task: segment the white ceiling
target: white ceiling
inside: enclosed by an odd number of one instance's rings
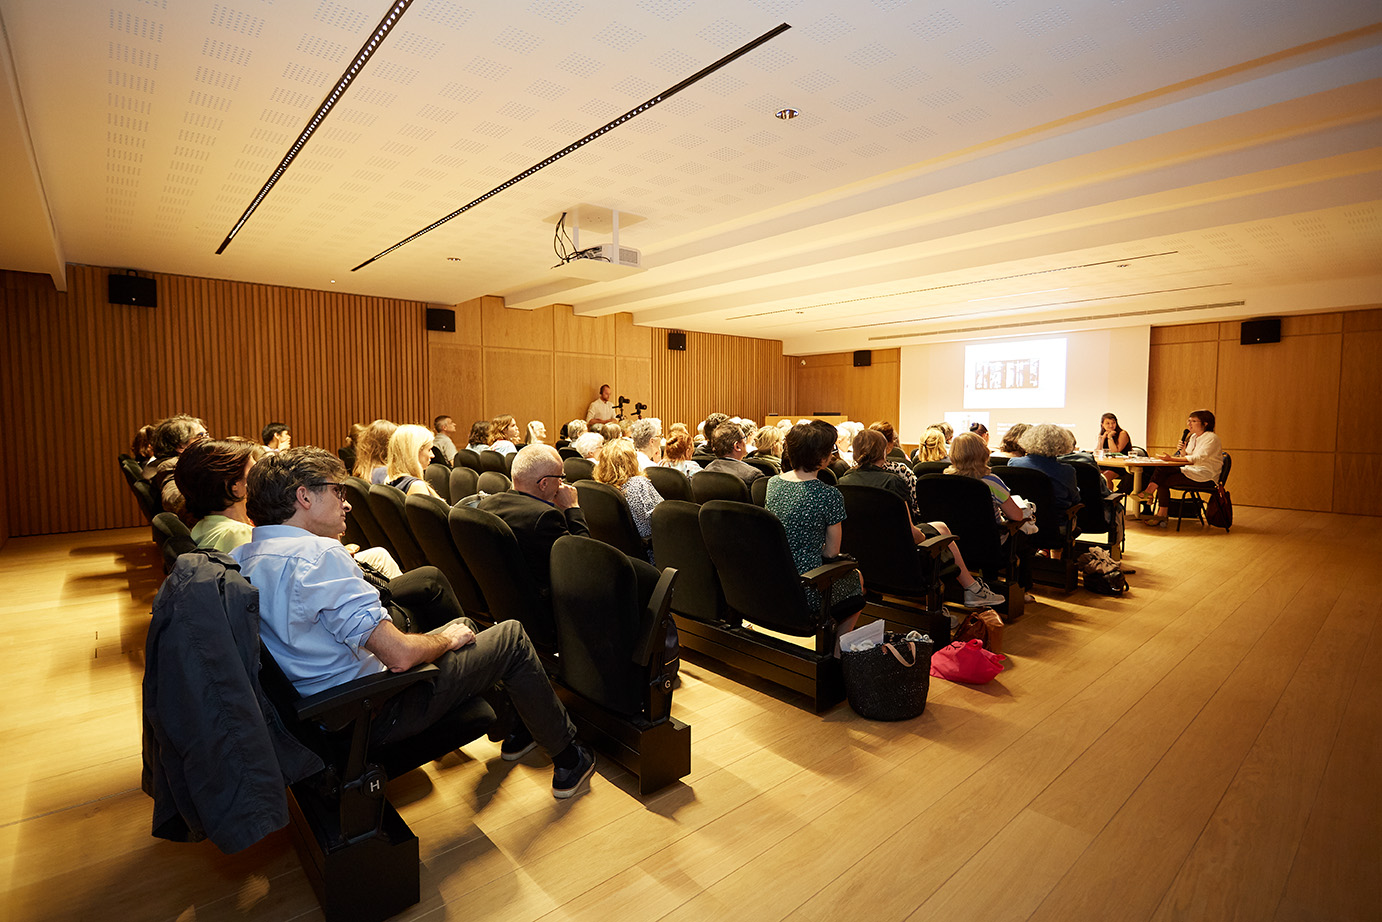
[[[1376,0],[974,0],[950,5],[906,0],[618,0],[414,1],[299,157],[222,255],[215,251],[388,7],[385,0],[0,0],[7,45],[0,48],[0,162],[5,168],[0,268],[54,274],[71,262],[455,303],[491,293],[520,308],[571,302],[579,313],[632,312],[637,323],[782,339],[789,354],[887,347],[1011,329],[1183,322],[1382,301],[1382,32]],[[643,218],[622,231],[620,243],[640,249],[646,272],[592,283],[555,266],[550,217],[584,202]],[[366,268],[350,269],[785,21],[790,31]],[[772,114],[786,105],[803,113],[787,123]],[[582,247],[608,239],[585,228]]]

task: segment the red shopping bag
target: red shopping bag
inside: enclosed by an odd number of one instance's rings
[[[1004,669],[1003,662],[1005,656],[994,653],[984,648],[982,640],[972,639],[967,642],[955,642],[935,652],[932,656],[930,674],[935,677],[968,684],[983,684],[988,682]]]

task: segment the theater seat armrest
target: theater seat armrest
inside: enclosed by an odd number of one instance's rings
[[[403,673],[384,672],[354,680],[296,701],[295,706],[298,718],[304,720],[319,720],[331,730],[337,730],[349,724],[368,702],[373,707],[389,699],[420,681],[434,681],[434,675],[441,670],[429,663],[419,665]]]
[[[1065,518],[1070,522],[1074,522],[1080,512],[1084,507],[1084,503],[1077,503],[1068,508],[1064,513]]]
[[[675,568],[664,568],[645,608],[644,632],[633,649],[632,660],[636,664],[646,666],[651,662],[655,654],[664,647],[666,640],[665,622],[669,612],[673,588],[678,572]]]
[[[939,557],[942,552],[953,544],[955,540],[954,535],[939,535],[929,538],[917,545],[918,551],[933,558]]]
[[[849,573],[858,570],[857,561],[850,559],[838,559],[813,569],[800,576],[804,582],[821,589],[842,578]]]

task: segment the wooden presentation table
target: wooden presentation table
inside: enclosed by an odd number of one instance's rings
[[[776,426],[780,420],[786,419],[794,424],[800,419],[818,419],[836,426],[848,420],[849,416],[839,415],[796,414],[798,415],[767,415],[762,425],[771,427]]]
[[[1102,458],[1096,457],[1096,462],[1100,468],[1123,469],[1133,471],[1133,493],[1140,493],[1144,487],[1145,469],[1163,467],[1180,467],[1185,466],[1189,463],[1188,459],[1175,459],[1170,461],[1149,457],[1133,457],[1129,456],[1117,457],[1106,456]]]

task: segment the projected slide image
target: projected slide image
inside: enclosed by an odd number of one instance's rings
[[[992,361],[976,364],[974,371],[974,387],[976,391],[1013,389],[1034,389],[1040,387],[1040,360],[1029,358]]]
[[[1065,338],[966,345],[965,353],[964,409],[999,408],[1060,408],[1065,406],[1067,342]]]

